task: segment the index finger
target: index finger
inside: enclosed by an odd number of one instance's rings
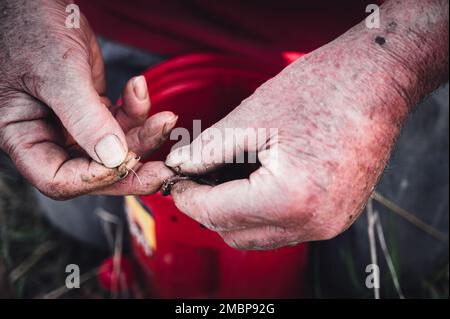
[[[258,169],[247,179],[240,179],[231,181],[215,186],[203,185],[196,183],[191,180],[184,180],[180,181],[173,186],[171,194],[178,209],[206,227],[215,231],[227,231],[251,228],[270,223],[272,219],[271,208],[275,204],[271,194],[273,185],[269,181],[270,175],[261,174]]]
[[[108,168],[88,158],[71,158],[63,147],[58,144],[59,136],[54,127],[44,119],[38,119],[25,122],[12,123],[3,128],[1,132],[5,140],[11,141],[7,151],[21,173],[26,178],[44,194],[55,199],[67,199],[91,192],[99,188],[113,183],[121,179],[136,162],[128,159],[120,166],[116,168]]]

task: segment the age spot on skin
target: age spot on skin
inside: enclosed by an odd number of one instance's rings
[[[389,23],[388,26],[387,31],[389,32],[393,32],[395,31],[397,27],[397,23],[394,21],[393,21]]]
[[[72,49],[68,49],[64,54],[62,58],[65,60],[68,58],[69,54],[69,53],[71,50]]]
[[[381,46],[383,46],[386,42],[385,38],[383,37],[378,36],[375,38],[375,42]]]

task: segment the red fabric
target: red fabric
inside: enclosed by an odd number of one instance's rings
[[[105,37],[153,52],[171,56],[195,52],[224,52],[270,59],[284,51],[308,52],[332,40],[363,19],[367,14],[365,10],[366,2],[358,0],[323,1],[306,1],[296,0],[274,1],[265,0],[253,1],[232,0],[222,1],[194,0],[173,1],[133,0],[128,1],[116,0],[78,0],[81,12],[85,14],[94,30]]]

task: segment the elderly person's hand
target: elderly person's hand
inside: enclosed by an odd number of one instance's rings
[[[157,148],[164,140],[176,122],[176,116],[170,112],[159,113],[146,120],[150,105],[145,79],[141,76],[130,80],[123,92],[123,104],[121,108],[113,107],[104,95],[105,85],[103,61],[95,37],[86,20],[82,16],[80,28],[66,28],[66,7],[69,1],[45,1],[6,0],[0,2],[0,146],[11,158],[21,173],[42,192],[53,198],[62,199],[93,192],[105,194],[151,193],[160,188],[161,181],[173,173],[161,162],[138,164],[136,158],[128,156],[130,150],[139,155],[143,155]],[[132,174],[123,178],[133,166],[141,179]]]
[[[261,166],[246,179],[239,179],[213,186],[196,184],[193,180],[182,180],[173,186],[172,195],[178,208],[207,227],[218,232],[230,246],[246,249],[267,249],[307,241],[327,239],[336,236],[352,224],[361,212],[384,168],[403,122],[411,107],[448,77],[448,1],[411,1],[407,3],[388,1],[380,8],[381,25],[379,29],[370,29],[361,23],[336,40],[296,61],[262,86],[228,115],[212,127],[221,132],[224,139],[214,138],[213,129],[206,129],[186,150],[176,149],[167,157],[166,164],[185,174],[203,174],[214,171],[242,151],[256,152]],[[254,143],[244,135],[237,137],[237,147],[225,128],[259,129],[278,128],[278,134],[259,139]],[[276,146],[278,152],[271,152]]]

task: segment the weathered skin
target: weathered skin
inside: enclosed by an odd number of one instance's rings
[[[113,107],[104,95],[105,86],[103,61],[95,37],[84,18],[79,29],[69,29],[65,27],[67,1],[38,0],[34,1],[16,0],[2,0],[0,4],[0,147],[10,156],[21,173],[44,194],[57,199],[64,199],[92,192],[106,194],[150,193],[158,190],[163,180],[173,174],[162,162],[150,163],[143,165],[125,161],[117,168],[106,168],[96,154],[95,145],[106,135],[113,134],[120,140],[126,152],[131,151],[142,156],[156,149],[165,139],[178,118],[171,112],[162,112],[146,120],[150,107],[150,103],[146,85],[141,86],[141,99],[136,94],[132,78],[123,91],[123,108]],[[140,177],[140,183],[134,174],[127,174],[128,169],[133,168]],[[113,184],[125,176],[121,182]]]
[[[183,180],[174,185],[172,195],[178,208],[207,227],[218,232],[230,246],[245,249],[268,249],[307,241],[329,239],[339,234],[352,224],[361,212],[385,166],[402,124],[413,106],[448,78],[448,1],[388,1],[381,7],[381,29],[368,29],[362,22],[334,41],[298,60],[259,88],[226,117],[213,126],[221,129],[233,127],[249,128],[279,128],[278,144],[279,151],[277,164],[272,160],[262,144],[246,150],[259,150],[258,158],[263,166],[247,179],[229,182],[213,187]],[[173,152],[166,160],[167,165],[178,168],[183,174],[202,174],[219,166],[209,154],[202,154],[202,163],[196,163]],[[208,138],[198,137],[191,146],[193,150],[196,143],[208,144]]]
[[[235,127],[279,127],[279,157],[277,163],[273,162],[265,150],[257,153],[262,167],[247,180],[236,180],[213,187],[183,180],[175,184],[172,195],[180,209],[206,226],[219,232],[227,243],[235,247],[249,249],[268,249],[305,241],[331,238],[346,229],[360,213],[383,169],[401,126],[411,107],[448,77],[448,0],[417,1],[388,1],[381,9],[381,29],[368,29],[361,23],[336,40],[300,59],[264,85],[215,126],[220,128]],[[0,147],[7,152],[23,175],[44,193],[55,198],[62,199],[88,193],[107,194],[145,194],[157,191],[164,180],[174,175],[161,161],[133,166],[139,177],[130,172],[122,181],[123,170],[101,165],[94,146],[106,134],[114,134],[128,150],[142,156],[158,147],[175,124],[176,116],[169,112],[160,113],[145,121],[150,105],[148,97],[139,100],[130,81],[124,89],[122,109],[113,108],[103,96],[105,89],[102,60],[93,33],[84,19],[79,30],[65,28],[65,1],[37,0],[2,0],[0,6]],[[199,166],[171,155],[166,163],[186,174],[202,174],[217,167],[205,157]]]

